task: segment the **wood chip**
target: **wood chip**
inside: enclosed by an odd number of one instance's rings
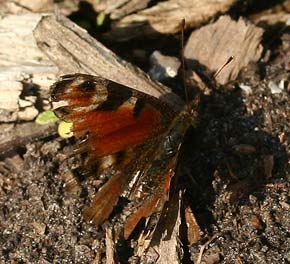
[[[26,122],[24,123],[17,124],[14,126],[9,126],[8,128],[6,124],[0,124],[0,156],[13,150],[17,147],[19,147],[33,141],[39,140],[48,136],[52,136],[54,132],[56,135],[56,129],[55,124],[39,125],[34,122]]]
[[[110,14],[110,19],[114,19],[113,20],[122,18],[123,17],[130,14],[143,9],[146,8],[150,1],[151,0],[106,0],[104,1],[86,0],[93,5],[94,9],[98,12],[102,12],[106,14]]]
[[[56,77],[57,69],[38,48],[36,44],[32,33],[37,23],[41,19],[41,15],[29,13],[21,15],[8,15],[0,18],[0,68],[1,68],[0,75],[0,109],[0,122],[9,122],[18,120],[23,121],[34,119],[38,112],[30,103],[30,109],[25,109],[19,112],[19,107],[24,108],[29,104],[19,98],[22,91],[23,83],[37,86],[39,103],[44,99],[48,99],[48,93],[43,97],[42,89],[47,91],[52,82]],[[23,99],[30,101],[28,97]]]
[[[148,260],[153,259],[158,256],[156,261],[153,263],[164,264],[168,263],[177,264],[181,263],[180,256],[182,251],[182,247],[180,243],[179,233],[181,222],[181,217],[180,213],[181,207],[182,193],[181,191],[175,194],[170,200],[170,202],[168,205],[167,216],[161,219],[155,231],[151,242],[149,241],[150,245],[149,249],[144,249],[145,253],[138,249],[143,255],[138,254],[141,258],[141,263],[147,263]]]
[[[263,26],[273,26],[279,23],[283,23],[286,24],[285,27],[289,24],[290,20],[290,14],[285,12],[280,12],[277,14],[278,13],[272,14],[263,14],[255,15],[255,17],[250,18],[255,24]]]
[[[186,27],[196,27],[207,21],[217,14],[220,13],[225,13],[237,0],[219,0],[221,1],[205,0],[201,1],[197,0],[170,0],[158,2],[158,4],[134,14],[125,17],[113,25],[113,29],[106,35],[115,40],[126,40],[143,35],[150,35],[158,33],[169,34],[180,32],[180,25],[182,20],[185,19],[186,23]]]
[[[167,232],[171,229],[172,231],[170,235],[170,233],[165,233],[164,232],[163,237],[158,246],[158,251],[160,256],[158,261],[157,263],[159,264],[172,263],[172,264],[177,263],[175,264],[180,263],[180,254],[179,254],[182,249],[181,248],[179,236],[179,231],[181,223],[181,214],[180,216],[181,204],[182,194],[180,191],[180,193],[174,196],[170,202],[170,217],[167,218],[170,218],[171,223],[167,223]],[[176,218],[172,218],[175,214]],[[174,220],[173,224],[172,220]],[[172,225],[170,228],[170,224]]]
[[[46,71],[50,72],[53,65],[43,54],[36,45],[32,32],[38,22],[42,16],[38,14],[34,14],[19,15],[10,15],[0,18],[0,39],[1,37],[0,48],[1,52],[0,55],[1,77],[7,76],[14,80],[17,75],[20,79],[23,73],[29,74],[34,72],[42,72]],[[7,71],[11,72],[9,76],[8,75]],[[16,45],[18,49],[14,49]]]
[[[233,80],[237,77],[239,72],[243,67],[247,66],[250,61],[256,61],[260,58],[262,51],[262,47],[260,43],[262,39],[263,30],[244,20],[245,19],[240,19],[237,21],[232,20],[229,16],[223,16],[216,22],[214,24],[205,26],[200,29],[193,32],[188,41],[185,48],[185,58],[190,68],[191,67],[196,67],[196,62],[207,68],[213,73],[217,71],[232,55],[234,60],[222,70],[216,78],[219,83],[224,84],[231,80]]]
[[[18,100],[22,90],[22,85],[20,82],[14,81],[0,81],[0,95],[1,93],[0,100],[0,108],[4,109],[8,111],[17,111],[19,107],[18,104]],[[4,121],[2,120],[1,119],[1,115],[0,117],[0,121]]]
[[[290,1],[286,0],[281,2],[277,1],[277,5],[269,5],[272,6],[268,9],[262,10],[262,11],[250,16],[249,19],[254,23],[258,25],[265,26],[274,26],[278,24],[278,23],[282,23],[286,24],[285,27],[289,25],[290,19],[290,13],[289,15],[290,9]]]
[[[244,263],[240,256],[237,256],[235,260],[235,264],[243,264]]]
[[[201,236],[201,230],[193,213],[190,207],[188,205],[185,209],[185,219],[187,226],[187,230],[189,245],[195,244],[196,243],[200,240]]]
[[[75,12],[78,10],[79,0],[64,0],[60,1],[46,0],[36,0],[32,1],[22,0],[12,0],[14,1],[6,0],[1,0],[0,3],[1,6],[0,11],[1,15],[3,14],[7,15],[8,14],[13,14],[18,15],[22,14],[37,13],[37,12],[42,13],[51,13],[57,10],[57,12],[58,12],[64,15],[69,15],[73,12]]]
[[[27,107],[22,110],[18,112],[18,119],[20,120],[27,121],[31,121],[35,119],[39,112],[35,107],[31,106],[32,107]]]
[[[115,239],[113,233],[113,231],[111,227],[106,227],[106,264],[113,264],[118,263],[115,260]]]

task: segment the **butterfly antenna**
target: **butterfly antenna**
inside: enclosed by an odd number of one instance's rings
[[[185,63],[184,54],[184,42],[185,38],[184,34],[185,28],[185,19],[183,19],[181,23],[181,54],[182,72],[183,83],[185,95],[185,100],[187,103],[189,99],[188,96],[188,91],[186,83]]]
[[[233,61],[234,57],[232,56],[230,56],[226,62],[215,72],[213,76],[214,76],[215,79],[220,73],[227,65]]]

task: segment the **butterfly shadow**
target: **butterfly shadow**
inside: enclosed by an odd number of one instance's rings
[[[217,221],[221,221],[228,212],[232,210],[233,220],[239,213],[239,206],[249,204],[251,195],[257,197],[257,206],[265,200],[267,184],[274,184],[287,176],[287,153],[285,147],[272,132],[274,125],[267,118],[271,109],[266,107],[257,98],[264,92],[259,89],[259,83],[249,83],[255,90],[252,95],[246,95],[238,85],[243,81],[243,76],[239,76],[237,80],[222,87],[216,85],[212,78],[208,76],[209,70],[204,66],[195,61],[190,61],[188,65],[195,65],[199,75],[212,91],[209,95],[202,95],[199,110],[199,125],[191,130],[186,137],[182,155],[179,163],[178,170],[182,183],[185,188],[185,199],[192,209],[201,229],[209,236],[214,234]],[[250,109],[253,104],[259,107],[258,109]]]
[[[195,61],[191,61],[190,65],[198,66],[198,73],[203,82],[207,85],[212,92],[208,95],[202,95],[198,111],[199,121],[197,127],[193,127],[186,135],[180,154],[176,174],[178,181],[175,194],[181,190],[184,194],[181,207],[190,206],[204,235],[198,243],[202,244],[215,234],[218,225],[221,231],[232,232],[225,226],[216,222],[223,221],[224,216],[231,211],[234,219],[239,216],[239,207],[250,203],[251,196],[257,197],[257,207],[265,198],[267,184],[276,182],[286,177],[287,153],[285,148],[271,132],[270,126],[265,119],[266,111],[263,107],[253,113],[249,113],[249,104],[244,101],[256,102],[254,97],[259,95],[259,90],[252,95],[245,95],[239,85],[240,79],[222,87],[217,85],[209,73],[209,69]],[[159,243],[161,239],[170,239],[178,215],[171,212],[167,220],[163,221],[154,240],[155,245]],[[181,212],[183,226],[181,234],[184,248],[190,243],[186,234],[187,224],[183,213]],[[273,169],[267,169],[267,164],[273,162]],[[184,259],[190,260],[190,256],[185,254]],[[253,87],[258,87],[258,83],[251,83]],[[166,228],[166,235],[162,237]]]

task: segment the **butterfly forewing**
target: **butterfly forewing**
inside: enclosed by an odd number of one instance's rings
[[[51,95],[54,101],[66,101],[68,105],[59,108],[55,110],[56,114],[63,120],[73,123],[72,131],[75,136],[79,137],[89,132],[87,143],[91,151],[94,151],[99,156],[104,156],[121,151],[126,149],[143,143],[147,140],[163,133],[168,126],[170,120],[174,114],[172,110],[165,104],[155,98],[122,85],[101,78],[88,75],[78,74],[65,76],[52,87]]]
[[[108,218],[122,194],[136,175],[140,175],[130,196],[126,197],[131,200],[130,207],[135,207],[128,219],[124,229],[126,239],[142,217],[146,217],[162,207],[167,197],[169,183],[175,163],[169,159],[167,165],[157,173],[158,167],[154,164],[154,168],[150,165],[156,156],[160,155],[157,145],[164,137],[167,130],[175,113],[165,104],[153,97],[130,88],[102,78],[80,74],[65,76],[59,81],[53,85],[51,92],[53,101],[65,101],[67,105],[54,110],[61,119],[73,123],[72,131],[77,138],[87,134],[87,140],[82,143],[79,152],[84,151],[88,152],[91,164],[98,164],[101,158],[110,155],[120,155],[122,158],[116,160],[112,166],[106,169],[115,171],[113,175],[101,188],[92,200],[91,205],[84,209],[84,218],[92,221],[98,225]],[[150,192],[143,192],[145,184],[155,185]],[[143,195],[144,203],[137,196]],[[150,180],[152,173],[156,175]]]

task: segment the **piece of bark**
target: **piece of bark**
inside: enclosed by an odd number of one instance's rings
[[[1,124],[0,127],[0,156],[10,152],[16,148],[24,145],[30,142],[36,141],[47,137],[52,135],[53,133],[57,134],[55,124],[39,125],[34,122],[26,122],[24,123],[16,124],[15,126],[10,124]]]
[[[126,5],[123,6],[118,9],[113,11],[110,16],[111,19],[119,19],[125,16],[135,12],[143,9],[146,8],[150,1],[151,0],[130,0],[128,1],[127,1]]]
[[[29,106],[31,107],[26,107],[22,110],[19,111],[17,117],[18,115],[18,119],[21,120],[26,121],[30,121],[35,119],[39,113],[39,111],[33,106]]]
[[[165,86],[151,80],[144,72],[121,59],[115,54],[89,35],[85,30],[79,27],[68,19],[62,16],[56,17],[52,15],[48,16],[44,16],[39,23],[34,31],[34,35],[38,45],[58,67],[61,74],[75,73],[77,72],[97,75],[112,80],[116,82],[133,88],[159,98],[169,104],[174,109],[179,110],[182,104],[180,98],[174,94]]]
[[[181,21],[185,18],[186,27],[196,27],[206,22],[217,14],[224,13],[237,1],[235,0],[224,0],[220,1],[208,0],[201,1],[197,0],[187,1],[189,0],[169,0],[160,2],[156,5],[144,10],[138,12],[138,13],[127,16],[113,24],[113,29],[106,35],[109,39],[122,41],[131,39],[143,35],[150,35],[158,33],[169,34],[180,32]]]
[[[87,1],[92,4],[94,8],[97,12],[102,12],[110,15],[110,19],[119,19],[127,15],[132,13],[143,9],[146,8],[150,1],[151,0],[105,0],[101,1],[89,0]]]
[[[159,245],[156,246],[156,249],[159,254],[158,264],[164,264],[168,263],[177,264],[181,263],[182,255],[182,246],[180,242],[180,238],[179,233],[181,222],[181,214],[180,216],[181,209],[181,205],[182,197],[183,193],[181,191],[174,196],[170,202],[170,210],[168,216],[169,223],[166,223],[169,230],[169,228],[173,229],[172,230],[171,234],[165,233],[163,235]],[[173,215],[176,215],[176,219],[172,218]],[[172,226],[170,227],[170,225],[174,225]],[[174,222],[171,221],[174,220]]]
[[[262,47],[261,42],[263,33],[262,29],[257,27],[243,19],[236,21],[227,16],[223,16],[216,22],[214,24],[205,26],[200,29],[193,32],[188,41],[185,48],[185,58],[189,67],[196,67],[196,62],[202,66],[204,66],[213,73],[223,66],[232,55],[233,59],[219,74],[216,79],[220,84],[224,84],[231,80],[233,80],[237,77],[240,70],[252,61],[254,62],[258,61],[262,53]]]
[[[32,1],[22,0],[17,0],[12,2],[32,12],[52,12],[53,10],[53,0],[36,0]]]
[[[22,85],[20,82],[14,81],[0,81],[0,89],[1,93],[0,102],[0,108],[5,109],[12,112],[18,110],[18,100],[19,96],[21,93],[22,89]],[[3,121],[1,118],[1,114],[0,116],[0,121],[4,122]]]
[[[113,11],[121,7],[127,3],[128,3],[128,0],[102,0],[98,1],[92,0],[87,0],[93,7],[95,11],[100,12],[104,12],[105,14],[109,14]]]
[[[40,13],[40,12],[44,13],[48,13],[56,11],[64,15],[69,15],[73,12],[77,11],[78,9],[79,0],[72,0],[56,1],[58,2],[51,0],[36,0],[32,1],[22,0],[1,0],[0,3],[0,14],[2,15],[13,14],[17,15],[24,14],[31,14],[31,12]]]
[[[118,262],[115,259],[115,255],[116,247],[115,249],[116,244],[115,243],[114,232],[112,228],[113,227],[106,227],[106,260],[106,264],[114,264]]]
[[[254,16],[250,18],[251,21],[259,26],[265,27],[266,26],[272,26],[277,24],[281,24],[281,23],[285,24],[285,27],[289,26],[290,22],[290,14],[285,12],[280,12],[276,14],[262,14]]]
[[[254,14],[249,17],[250,21],[251,21],[257,25],[264,27],[271,26],[283,23],[286,25],[284,27],[289,26],[290,20],[290,13],[289,15],[290,9],[290,0],[286,0],[270,8]]]
[[[151,241],[146,241],[142,243],[143,248],[139,246],[137,250],[137,255],[141,257],[141,263],[146,263],[154,259],[154,262],[160,264],[164,264],[168,263],[177,264],[181,263],[182,255],[183,255],[182,246],[180,243],[180,238],[179,234],[181,222],[181,210],[182,197],[183,193],[181,191],[175,193],[170,199],[167,210],[166,216],[161,218],[154,233],[153,237]]]
[[[189,244],[189,246],[198,242],[201,238],[201,230],[195,217],[190,207],[188,205],[185,209],[185,219],[187,227],[187,236]]]
[[[22,81],[25,76],[27,79],[30,74],[39,73],[47,73],[56,72],[57,68],[49,61],[37,47],[33,36],[32,31],[41,18],[40,14],[32,14],[18,15],[9,15],[0,19],[0,39],[1,37],[0,48],[1,51],[0,56],[0,80],[18,80]]]

